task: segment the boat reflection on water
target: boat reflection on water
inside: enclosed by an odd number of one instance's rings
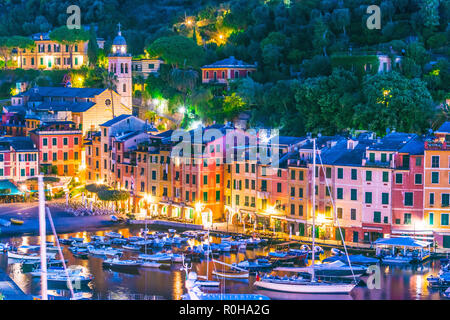
[[[359,285],[355,287],[349,295],[325,294],[285,293],[256,288],[252,283],[256,280],[254,275],[250,275],[247,279],[219,279],[214,277],[213,270],[221,271],[226,270],[225,266],[217,265],[210,259],[208,269],[207,259],[203,258],[193,262],[193,268],[198,274],[207,276],[209,280],[220,281],[220,289],[208,288],[202,288],[203,292],[235,294],[260,294],[275,300],[355,300],[396,299],[400,300],[419,299],[444,299],[440,290],[427,288],[428,282],[426,277],[439,272],[441,265],[439,260],[429,260],[422,265],[392,266],[379,264],[381,273],[381,290],[371,290],[366,287],[367,275],[363,276]],[[180,299],[186,293],[185,284],[185,274],[180,271],[180,264],[166,264],[169,269],[153,268],[139,268],[138,274],[130,274],[103,267],[103,261],[107,258],[89,255],[87,259],[79,259],[72,254],[68,244],[63,246],[64,259],[68,260],[67,266],[82,265],[94,278],[88,286],[77,291],[82,292],[82,297],[89,299],[161,299]],[[20,263],[8,264],[8,255],[0,252],[0,268],[5,271],[19,286],[25,293],[37,296],[41,294],[39,279],[34,282],[30,272],[24,271]],[[260,256],[265,256],[273,247],[260,247],[255,249],[234,253],[221,254],[218,259],[230,265],[251,259],[256,259]],[[79,238],[86,242],[91,241],[94,235],[101,237],[108,231],[115,231],[126,237],[139,235],[140,229],[136,227],[122,228],[118,227],[112,230],[60,234],[60,239]],[[40,237],[32,236],[8,238],[3,238],[0,242],[4,243],[8,242],[17,247],[24,245],[37,245]],[[70,298],[70,292],[66,289],[57,290],[50,285],[48,294]],[[124,250],[122,260],[134,259],[138,258],[138,253]],[[191,246],[201,246],[205,241],[194,239],[189,240]],[[327,249],[321,256],[321,260],[331,256],[331,252]],[[220,242],[220,238],[211,236],[212,242],[216,243]],[[48,236],[46,240],[51,241],[52,237]]]

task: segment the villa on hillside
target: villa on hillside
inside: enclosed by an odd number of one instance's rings
[[[237,60],[234,56],[229,57],[229,58],[212,63],[213,64],[206,65],[201,68],[202,72],[202,83],[207,84],[211,84],[215,83],[228,85],[230,80],[235,80],[248,77],[251,73],[257,71],[257,64],[250,64],[245,62],[241,60]]]

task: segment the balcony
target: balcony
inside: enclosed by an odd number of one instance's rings
[[[424,144],[425,150],[450,150],[450,145],[447,144],[447,142],[441,142],[425,141],[425,146]]]
[[[363,160],[363,166],[372,167],[385,168],[389,168],[393,166],[393,161],[391,164],[391,161],[375,161]]]

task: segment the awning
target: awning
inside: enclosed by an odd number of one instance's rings
[[[13,195],[23,195],[23,193],[17,188],[18,187],[8,180],[0,180],[0,196]]]
[[[383,228],[379,227],[363,227],[363,230],[379,231],[383,231]]]
[[[413,239],[409,237],[401,237],[397,238],[381,238],[377,239],[374,243],[377,245],[400,246],[401,247],[422,247],[420,248],[426,247],[432,245],[430,244],[432,243]]]
[[[401,234],[418,235],[422,235],[426,234],[429,235],[433,235],[433,231],[431,230],[418,230],[414,231],[408,230],[392,230],[391,233],[394,234]]]

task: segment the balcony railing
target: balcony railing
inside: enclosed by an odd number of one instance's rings
[[[447,144],[447,142],[437,142],[425,141],[425,149],[428,150],[450,150],[450,144]]]

